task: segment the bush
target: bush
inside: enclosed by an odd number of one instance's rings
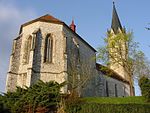
[[[6,107],[4,104],[3,100],[3,96],[1,94],[0,97],[0,113],[10,113],[10,112]]]
[[[70,92],[72,93],[66,97],[64,101],[65,103],[65,111],[68,113],[74,113],[78,112],[81,108],[81,104],[82,100],[79,98],[78,93],[74,90]]]
[[[145,103],[145,98],[141,96],[131,96],[127,97],[116,97],[118,98],[110,97],[88,97],[81,99],[89,103],[93,103],[108,104],[145,104],[146,102]]]
[[[2,101],[2,105],[0,100],[0,109],[4,108],[6,106],[11,112],[12,113],[23,113],[30,112],[28,113],[39,112],[44,112],[49,111],[47,112],[56,111],[57,109],[57,107],[60,101],[60,96],[61,96],[60,92],[60,88],[63,86],[63,82],[62,84],[59,84],[53,81],[47,82],[46,83],[42,81],[38,81],[37,83],[28,88],[24,89],[18,86],[15,92],[8,92],[2,96],[1,95]],[[3,113],[5,113],[4,111]],[[1,113],[1,110],[0,112]]]
[[[67,108],[67,113],[149,113],[150,109],[150,103],[145,102],[145,101],[144,97],[140,96],[141,97],[137,96],[138,97],[121,97],[117,98],[109,97],[92,97],[80,98],[80,101],[72,102],[75,100],[70,101],[73,103],[66,104],[69,105],[65,108]]]
[[[148,79],[148,78],[143,76],[143,78],[142,76],[139,80],[139,85],[141,89],[142,96],[144,96],[147,102],[150,102],[150,79]]]
[[[83,103],[81,104],[76,107],[74,106],[73,110],[67,113],[149,113],[150,109],[150,105],[148,104],[107,104],[91,103],[85,103],[83,104]],[[80,110],[79,108],[80,105]]]

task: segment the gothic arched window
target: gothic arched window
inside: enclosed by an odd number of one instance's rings
[[[51,63],[52,61],[52,49],[53,47],[52,46],[53,42],[51,41],[53,41],[51,36],[49,33],[46,37],[45,42],[44,56],[44,62],[48,62]]]
[[[24,54],[24,63],[29,63],[30,51],[32,47],[32,36],[29,36],[26,42],[25,41]]]

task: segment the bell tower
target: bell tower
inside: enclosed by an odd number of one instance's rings
[[[114,1],[113,3],[113,7],[112,18],[111,28],[108,32],[108,36],[107,41],[108,39],[109,56],[109,67],[121,76],[123,79],[128,80],[128,76],[127,71],[126,71],[124,66],[124,62],[123,60],[127,59],[128,53],[128,47],[123,36],[124,36],[125,32],[125,30],[122,26],[118,15],[117,12]]]

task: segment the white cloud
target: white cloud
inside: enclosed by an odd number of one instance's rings
[[[11,47],[13,39],[16,37],[19,31],[19,29],[20,25],[24,23],[29,20],[34,19],[32,18],[36,17],[36,13],[33,9],[26,7],[28,8],[21,8],[17,7],[16,3],[8,0],[7,0],[1,0],[0,3],[0,92],[4,92],[5,86],[6,76],[8,68],[8,64],[11,51]]]

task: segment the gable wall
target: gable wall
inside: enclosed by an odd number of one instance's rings
[[[96,62],[95,58],[96,56],[95,51],[84,42],[78,36],[74,34],[71,30],[64,26],[63,30],[66,38],[67,48],[66,52],[67,56],[67,69],[69,82],[73,82],[70,80],[73,79],[69,76],[73,76],[73,74],[72,73],[77,73],[76,74],[76,76],[74,78],[80,81],[84,82],[86,83],[82,84],[79,83],[78,91],[81,97],[82,96],[91,96],[95,94],[93,86],[95,83],[91,80],[89,79],[94,79],[94,77],[92,77],[97,75],[96,70]],[[77,51],[79,51],[79,54],[78,57],[76,55],[78,54]],[[74,71],[71,73],[69,72],[70,70]],[[70,68],[73,67],[74,67],[73,70]],[[79,57],[79,59],[77,58]],[[78,82],[77,83],[78,85]]]
[[[29,86],[39,79],[40,79],[46,82],[52,80],[54,80],[60,83],[65,81],[66,75],[65,73],[66,71],[64,62],[65,64],[64,57],[64,36],[62,32],[62,25],[58,24],[49,23],[45,22],[36,22],[34,23],[33,23],[23,27],[22,30],[21,44],[19,48],[20,50],[20,55],[16,57],[20,59],[20,62],[19,64],[18,62],[19,60],[11,61],[11,64],[17,64],[18,68],[18,75],[16,75],[17,80],[16,81],[13,85],[14,87],[17,85],[21,86],[22,82],[22,81],[19,76],[20,75],[25,74],[23,75],[27,74],[26,81],[25,79],[26,85],[27,86]],[[33,38],[34,37],[33,32],[38,31],[39,27],[40,28],[40,32],[38,32],[38,36],[37,37],[39,40],[36,50],[37,51],[31,50],[30,52],[30,56],[29,63],[25,64],[24,62],[24,58],[25,44],[30,34]],[[53,43],[53,58],[52,63],[44,63],[44,53],[45,43],[45,39],[48,33],[49,33],[52,35]],[[12,81],[11,79],[9,82]],[[14,59],[14,57],[11,58]],[[14,68],[14,67],[15,66],[11,67]]]

